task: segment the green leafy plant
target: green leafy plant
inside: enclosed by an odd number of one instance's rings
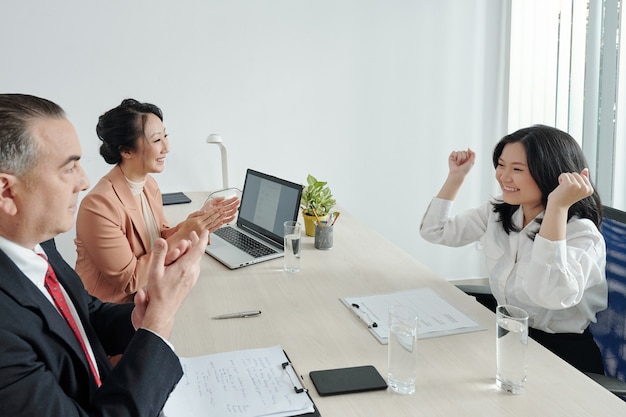
[[[307,184],[303,189],[301,200],[301,208],[304,214],[310,215],[314,215],[313,211],[314,209],[318,216],[324,216],[328,214],[336,202],[331,191],[326,182],[318,181],[316,178],[309,174],[307,177]]]

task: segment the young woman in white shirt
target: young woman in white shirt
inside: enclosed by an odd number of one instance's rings
[[[430,242],[455,247],[478,241],[482,243],[492,292],[498,304],[511,304],[527,310],[529,317],[530,336],[574,366],[583,371],[603,373],[602,357],[588,328],[596,313],[607,307],[607,286],[605,276],[605,242],[598,229],[601,221],[601,201],[589,178],[588,166],[580,146],[569,134],[552,127],[535,125],[505,136],[496,146],[493,153],[495,176],[501,188],[501,195],[480,206],[451,216],[453,200],[474,163],[476,155],[471,149],[452,152],[448,158],[449,174],[442,187],[427,209],[420,228],[421,235]]]

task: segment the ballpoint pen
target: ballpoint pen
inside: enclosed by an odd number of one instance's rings
[[[351,309],[358,318],[369,328],[373,328],[378,327],[378,324],[374,321],[370,319],[368,314],[360,309],[360,305],[353,303],[351,305]]]
[[[261,314],[261,310],[256,310],[252,311],[248,311],[222,314],[217,316],[213,316],[212,319],[221,319],[240,318],[244,318],[257,316]]]

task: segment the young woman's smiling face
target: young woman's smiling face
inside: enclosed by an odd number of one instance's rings
[[[525,220],[529,221],[545,209],[542,204],[542,193],[532,176],[528,167],[525,148],[520,142],[513,142],[504,146],[496,168],[495,176],[502,190],[504,202],[513,205],[521,205],[525,214]]]

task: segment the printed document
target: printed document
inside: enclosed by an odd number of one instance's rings
[[[418,339],[434,337],[458,333],[484,330],[485,328],[441,298],[436,292],[427,287],[385,294],[340,298],[341,302],[349,309],[357,308],[360,317],[369,321],[370,326],[369,330],[381,344],[387,344],[389,331],[388,320],[388,310],[393,305],[404,305],[413,309],[418,314]]]

